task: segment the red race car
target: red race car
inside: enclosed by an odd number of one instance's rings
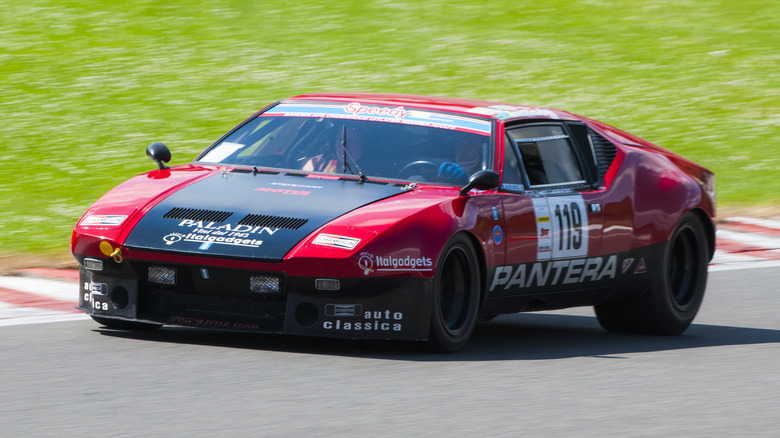
[[[154,328],[165,324],[231,330],[362,339],[426,340],[436,349],[453,352],[468,342],[477,321],[501,314],[594,305],[599,322],[608,331],[676,335],[688,328],[702,302],[715,237],[715,194],[713,173],[689,160],[642,139],[592,119],[557,110],[482,101],[393,94],[309,94],[274,102],[229,131],[189,164],[167,167],[171,152],[162,143],[151,143],[146,152],[160,168],[132,178],[110,191],[85,212],[73,231],[71,249],[81,268],[80,308],[106,327],[123,329]]]

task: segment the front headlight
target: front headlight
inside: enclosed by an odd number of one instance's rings
[[[250,291],[254,293],[265,294],[276,294],[281,292],[281,282],[279,277],[275,276],[252,276],[250,279]]]
[[[176,269],[168,267],[160,266],[149,266],[148,270],[148,274],[147,278],[150,283],[165,285],[176,285]]]

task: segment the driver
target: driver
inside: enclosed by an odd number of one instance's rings
[[[481,169],[481,153],[482,149],[481,144],[473,142],[471,138],[461,137],[455,144],[455,162],[445,162],[441,164],[438,170],[438,180],[443,182],[456,183],[460,185],[464,185],[468,183],[470,175]]]
[[[334,173],[341,172],[344,166],[343,147],[340,139],[336,143],[333,154],[321,154],[310,159],[304,164],[302,170],[309,171],[315,171],[327,173]],[[359,160],[363,154],[364,146],[364,137],[362,132],[353,129],[347,131],[347,139],[346,144],[348,153],[347,164]]]

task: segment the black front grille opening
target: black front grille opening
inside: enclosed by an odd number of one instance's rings
[[[135,261],[131,263],[141,285],[144,289],[175,292],[179,294],[189,295],[265,301],[276,301],[284,299],[284,291],[286,286],[284,277],[276,273],[270,273],[227,268],[207,267]],[[170,279],[175,275],[175,281]]]
[[[294,230],[298,229],[308,222],[309,219],[285,217],[266,215],[249,214],[238,222],[239,225],[246,225],[256,227],[261,227],[285,229]]]
[[[198,209],[175,207],[162,216],[165,218],[181,220],[186,220],[210,222],[218,223],[226,220],[234,213],[230,212],[212,210]]]

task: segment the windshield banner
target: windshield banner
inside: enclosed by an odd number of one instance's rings
[[[356,102],[345,104],[282,103],[266,111],[262,116],[306,117],[344,119],[395,123],[467,132],[484,135],[491,135],[491,122],[483,119],[409,108],[401,106],[390,106],[363,104]]]

